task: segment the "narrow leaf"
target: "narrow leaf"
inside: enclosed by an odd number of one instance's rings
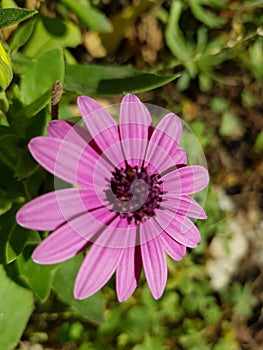
[[[38,11],[19,8],[7,8],[3,9],[0,9],[0,30],[11,25],[19,23],[25,20],[30,18],[38,13]]]
[[[82,23],[83,23],[93,30],[100,32],[111,32],[112,30],[112,26],[110,21],[104,14],[93,7],[87,1],[83,4],[77,1],[69,0],[62,0],[62,2],[76,14]]]
[[[151,73],[139,71],[128,65],[119,67],[115,66],[85,65],[67,65],[66,68],[64,86],[66,90],[80,94],[84,94],[92,96],[97,96],[118,95],[128,93],[136,93],[156,88],[175,80],[180,75],[158,75]]]
[[[165,33],[166,43],[169,48],[175,57],[177,57],[181,62],[187,69],[192,78],[196,73],[196,67],[193,61],[193,47],[188,43],[183,34],[179,26],[179,22],[183,8],[183,4],[178,1],[173,1],[171,8],[170,13]]]
[[[0,92],[4,91],[9,85],[13,77],[13,74],[11,61],[9,55],[5,50],[1,42],[0,43]],[[1,13],[0,15],[1,17]]]

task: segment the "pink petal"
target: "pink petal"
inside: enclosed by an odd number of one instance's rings
[[[154,217],[151,218],[142,224],[140,226],[140,244],[144,244],[154,239],[161,234],[162,234],[163,230],[160,226],[156,221]]]
[[[141,166],[144,160],[144,157],[145,151],[147,147],[148,141],[145,139],[134,139],[136,138],[123,140],[122,139],[121,144],[125,154],[125,160],[132,166]],[[138,130],[141,127],[137,125],[136,129]],[[122,162],[121,165],[126,163]]]
[[[83,299],[88,297],[95,293],[100,289],[106,284],[113,274],[117,267],[123,252],[123,249],[111,248],[106,248],[99,245],[93,244],[84,261],[80,269],[76,279],[74,291],[74,297],[77,299]]]
[[[182,133],[182,123],[179,117],[174,114],[170,113],[163,117],[157,126],[154,130],[150,140],[145,158],[147,161],[155,165],[155,166],[159,171],[159,174],[169,167],[179,164],[186,164],[187,157],[184,151],[178,146]],[[173,163],[169,161],[173,159]]]
[[[103,107],[90,97],[84,96],[79,96],[77,102],[78,106],[89,131],[93,138],[100,148],[103,153],[113,144],[118,144],[118,147],[115,148],[114,152],[108,152],[108,159],[115,165],[119,163],[123,158],[123,154],[119,143],[120,143],[118,127],[111,115]]]
[[[52,120],[47,126],[47,130],[49,138],[50,137],[64,139],[66,135],[70,132],[72,128],[72,124],[69,123],[69,122],[62,120]]]
[[[166,134],[169,139],[178,144],[180,143],[180,141],[182,134],[182,122],[180,118],[176,115],[172,113],[169,113],[163,117],[157,126],[152,136],[153,141],[159,140],[160,136],[162,139],[162,134]],[[170,140],[169,143],[171,142]]]
[[[62,120],[53,120],[48,124],[47,129],[49,138],[50,137],[56,138],[63,139],[67,141],[79,144],[81,148],[85,147],[86,143],[89,143],[92,139],[91,135],[90,134],[87,129],[77,124],[70,123],[66,121]]]
[[[95,242],[102,234],[103,236],[103,231],[107,229],[111,221],[115,219],[117,213],[108,211],[108,208],[102,207],[95,210],[87,212],[84,214],[77,217],[73,219],[63,226],[63,230],[72,230],[87,241]],[[107,245],[106,238],[102,239],[103,244]],[[59,231],[62,227],[58,229]]]
[[[132,294],[136,288],[140,277],[142,266],[142,262],[141,255],[139,247],[131,247],[124,250],[117,268],[116,275],[116,287],[118,299],[121,302],[127,300]]]
[[[92,209],[101,206],[95,193],[91,191],[72,188],[49,193],[43,195],[27,203],[17,212],[16,219],[21,226],[31,229],[46,231],[47,230],[54,230],[59,226],[65,222],[71,220],[74,216],[79,215]]]
[[[186,247],[183,245],[174,240],[173,238],[164,232],[163,234],[159,236],[161,244],[165,252],[173,259],[178,261],[182,259],[186,252]]]
[[[164,199],[161,205],[164,209],[168,209],[176,213],[194,218],[202,219],[206,219],[207,217],[205,212],[201,206],[192,198],[186,195],[175,195],[168,193],[169,194],[163,195],[163,199]]]
[[[187,156],[185,152],[181,148],[174,144],[172,150],[169,150],[169,147],[164,147],[152,142],[151,139],[148,144],[148,148],[145,157],[145,164],[149,170],[153,172],[157,170],[159,174],[164,175],[170,168],[174,168],[178,165],[185,165],[187,162]]]
[[[87,240],[83,238],[73,231],[66,229],[59,229],[51,234],[40,243],[36,248],[33,253],[32,258],[34,262],[41,264],[53,264],[61,262],[71,258],[77,254],[85,248],[88,244]]]
[[[188,166],[177,169],[165,174],[162,178],[164,182],[163,184],[164,192],[170,193],[174,195],[187,194],[192,194],[200,191],[204,189],[208,185],[209,179],[208,171],[204,167],[196,165]]]
[[[72,143],[58,139],[47,137],[36,137],[30,141],[29,148],[32,155],[38,163],[48,171],[63,180],[72,184],[77,184],[81,186],[86,186],[92,184],[94,175],[93,173],[93,169],[98,161],[99,160],[100,167],[100,173],[96,175],[104,178],[106,174],[110,175],[111,166],[100,157],[89,145],[85,145],[85,148],[81,148],[77,143]]]
[[[96,244],[99,245],[111,248],[121,248],[126,249],[124,248],[134,247],[139,244],[140,244],[139,240],[137,236],[137,226],[134,224],[129,226],[126,218],[122,218],[118,216],[112,221],[107,223],[107,228],[106,226],[104,230],[96,239]]]
[[[166,284],[167,278],[167,265],[165,256],[159,237],[156,238],[142,245],[141,246],[142,261],[147,282],[154,298],[156,299],[160,298],[163,293]]]
[[[124,96],[121,104],[120,113],[120,132],[121,140],[127,140],[124,146],[124,151],[126,159],[131,159],[136,158],[140,160],[140,166],[144,159],[145,153],[147,147],[148,135],[149,127],[151,126],[152,122],[151,116],[148,110],[145,106],[135,95],[128,94]]]
[[[200,234],[196,226],[186,217],[177,214],[169,210],[160,210],[156,212],[156,220],[162,229],[166,232],[175,240],[181,244],[191,248],[196,247],[200,243],[201,239]]]

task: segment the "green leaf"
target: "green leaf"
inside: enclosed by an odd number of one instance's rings
[[[53,283],[53,288],[63,302],[67,304],[74,310],[82,316],[97,324],[103,323],[104,320],[103,309],[104,304],[101,293],[99,292],[92,296],[86,299],[82,300],[78,300],[74,299],[73,292],[74,282],[78,271],[83,260],[82,255],[78,255],[75,257],[67,261],[60,265],[58,270],[55,275]]]
[[[39,54],[56,48],[75,47],[82,43],[82,39],[80,29],[77,25],[69,21],[63,21],[57,18],[51,18],[43,16],[40,16],[39,20],[35,23],[34,29],[30,38],[23,49],[24,54],[29,57],[33,57]]]
[[[170,11],[170,14],[165,32],[166,43],[169,48],[175,57],[177,57],[181,62],[187,69],[191,77],[195,76],[197,69],[195,64],[193,61],[194,50],[193,45],[188,42],[187,41],[182,32],[179,25],[179,22],[183,8],[183,4],[178,1],[173,1]]]
[[[4,214],[10,210],[12,206],[12,201],[10,199],[6,198],[6,196],[3,190],[0,187],[0,216]]]
[[[46,108],[42,108],[40,112],[35,115],[31,118],[30,119],[28,124],[26,128],[26,139],[29,140],[33,138],[44,134],[46,130],[46,126],[50,120],[50,111]],[[50,98],[50,93],[48,93],[46,104],[49,102]]]
[[[16,114],[16,118],[17,120],[27,118],[31,118],[33,117],[46,107],[50,100],[51,96],[51,92],[52,84],[47,91],[42,95],[33,101],[33,102],[26,106],[22,109]]]
[[[263,131],[262,131],[257,135],[254,146],[254,150],[257,152],[261,152],[263,149]]]
[[[24,139],[28,140],[43,133],[47,120],[48,115],[50,119],[50,113],[46,107],[49,103],[51,98],[51,88],[42,95],[36,98],[33,102],[26,106],[25,106],[18,100],[14,99],[12,104],[8,112],[8,120],[10,127],[14,134],[16,134],[19,139]]]
[[[13,35],[11,40],[10,49],[12,52],[12,53],[16,51],[25,44],[31,35],[35,26],[35,19],[33,19],[33,20],[23,24],[20,26],[18,28]]]
[[[197,0],[189,0],[190,7],[194,16],[200,21],[206,25],[211,28],[219,28],[223,26],[226,22],[226,19],[221,17],[217,16],[210,11],[207,10],[199,4]]]
[[[263,5],[263,0],[249,0],[242,3],[243,4],[238,4],[228,5],[229,10],[239,10],[244,11],[244,10],[256,7],[262,7]]]
[[[0,156],[0,160],[5,164],[12,169],[14,169],[16,165],[18,158],[17,149],[18,151],[18,140],[15,134],[10,133],[9,128],[5,127],[1,127],[0,140],[0,150],[1,148]]]
[[[237,115],[236,115],[230,110],[223,113],[221,122],[219,130],[220,135],[225,136],[233,136],[237,134],[242,134],[241,130],[242,126],[240,119]]]
[[[35,293],[38,298],[42,301],[45,301],[49,296],[51,290],[51,286],[55,271],[56,266],[52,265],[43,265],[37,264],[32,261],[31,256],[34,247],[30,246],[26,246],[22,254],[18,257],[17,262],[19,271],[21,277]]]
[[[24,180],[26,178],[33,174],[39,167],[39,166],[30,154],[28,150],[28,149],[25,148],[19,151],[19,159],[16,165],[15,172],[15,174],[14,174],[18,181]]]
[[[4,9],[0,9],[0,30],[11,25],[19,23],[30,18],[38,13],[38,11],[36,10],[31,10],[19,8],[6,8]]]
[[[19,200],[20,202],[22,196],[24,196],[24,188],[22,183],[17,181],[14,177],[14,170],[13,170],[2,162],[0,162],[0,171],[1,175],[0,180],[0,188],[2,192],[3,190],[3,196],[8,200],[10,200],[15,203],[19,203]]]
[[[247,283],[243,286],[237,283],[235,283],[232,287],[231,293],[232,292],[230,297],[232,302],[234,303],[234,311],[240,315],[241,315],[246,318],[250,317],[252,313],[253,309],[257,304],[258,302],[257,298],[253,295],[251,286]]]
[[[65,0],[61,0],[62,4],[63,3],[75,13],[83,24],[84,24],[95,31],[102,32],[111,32],[112,30],[112,25],[110,21],[103,13],[99,11],[95,8],[90,5],[89,1],[81,2],[82,1]]]
[[[17,259],[17,258],[21,253],[22,252],[25,245],[30,236],[34,236],[36,238],[37,236],[35,231],[30,231],[20,226],[15,222],[13,225],[9,234],[8,240],[6,246],[6,262],[8,263],[12,262]],[[31,241],[32,237],[30,237]]]
[[[13,74],[11,61],[9,55],[5,50],[1,42],[0,43],[0,92],[4,91],[9,85],[13,77]]]
[[[15,218],[16,210],[17,209],[13,208],[3,215],[0,216],[0,238],[1,236],[0,245],[0,263],[9,263],[15,260],[22,251],[31,232],[31,231],[25,229],[17,224]]]
[[[21,92],[23,96],[25,104],[29,105],[36,102],[39,106],[39,103],[35,101],[40,98],[40,106],[43,104],[42,95],[44,100],[47,96],[47,92],[51,90],[53,83],[58,80],[63,82],[64,78],[64,61],[63,54],[62,50],[57,48],[49,51],[45,52],[36,58],[32,60],[32,64],[28,65],[26,70],[24,74],[21,79]],[[40,109],[34,107],[34,109]]]
[[[0,216],[0,263],[7,264],[15,260],[22,251],[24,247],[28,242],[32,242],[36,243],[39,242],[39,234],[35,231],[28,230],[18,225],[16,221],[16,213],[19,206],[12,204],[12,208]],[[19,205],[23,201],[23,197],[19,194],[7,192],[6,198],[13,202],[20,202]]]
[[[20,286],[10,279],[7,275],[3,267],[4,266],[0,266],[0,278],[1,282],[0,287],[0,327],[1,331],[0,344],[0,348],[6,350],[13,350],[17,344],[25,328],[31,314],[34,308],[33,297],[32,292]]]
[[[66,65],[64,89],[79,94],[84,94],[94,96],[103,96],[118,95],[128,93],[137,93],[143,91],[154,89],[170,82],[177,78],[180,75],[167,75],[163,76],[141,71],[139,71],[128,65],[124,66],[114,66],[86,65]]]

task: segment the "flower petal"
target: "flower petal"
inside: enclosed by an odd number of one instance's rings
[[[139,244],[139,238],[137,234],[137,227],[135,224],[131,225],[127,224],[127,219],[118,216],[113,220],[107,223],[107,227],[105,229],[102,233],[98,235],[95,240],[97,245],[99,245],[111,248],[121,248],[125,249],[126,248],[133,247]]]
[[[152,119],[150,113],[146,107],[136,96],[131,94],[126,94],[121,102],[120,113],[120,132],[121,140],[128,140],[123,147],[126,159],[131,159],[135,158],[140,160],[139,166],[143,162],[147,146],[149,128],[152,123]]]
[[[79,96],[77,101],[81,114],[90,133],[99,147],[103,154],[113,143],[117,143],[118,147],[112,152],[108,152],[107,156],[110,161],[115,165],[119,163],[123,158],[123,154],[119,143],[120,141],[119,136],[118,127],[111,115],[101,105],[91,98],[86,96]]]
[[[162,176],[164,182],[163,184],[164,192],[170,193],[174,195],[187,194],[192,194],[198,192],[202,190],[207,186],[209,181],[209,177],[207,169],[201,166],[195,165],[191,166],[186,166],[172,171]]]
[[[148,144],[148,148],[145,157],[145,165],[147,166],[148,170],[153,172],[157,171],[162,176],[167,172],[171,171],[171,169],[175,169],[177,165],[186,165],[187,161],[187,156],[183,149],[182,149],[175,144],[174,145],[172,150],[169,150],[169,147],[166,148],[155,143],[154,144],[151,139]]]
[[[51,234],[40,243],[36,248],[33,253],[32,258],[34,262],[41,264],[53,264],[61,262],[71,258],[77,254],[84,249],[88,245],[88,241],[80,236],[72,230],[65,229],[61,229],[56,231]]]
[[[58,228],[58,230],[62,229],[67,230],[71,230],[79,234],[83,238],[89,241],[95,242],[103,233],[104,230],[107,230],[111,221],[115,219],[117,213],[108,211],[108,208],[102,207],[95,210],[88,212],[73,219],[66,224]],[[107,246],[106,238],[102,239],[103,245]]]
[[[80,146],[81,147],[85,147],[85,144],[89,143],[92,139],[92,137],[87,129],[81,126],[82,125],[75,124],[62,120],[53,120],[48,124],[47,129],[49,138],[50,137],[56,138],[63,139],[67,141],[75,143],[77,142]]]
[[[164,209],[168,209],[172,211],[181,215],[192,217],[192,218],[205,219],[207,218],[206,214],[202,207],[192,198],[187,195],[174,195],[169,193],[163,196],[162,206]]]
[[[180,118],[176,115],[172,113],[168,113],[168,114],[164,116],[156,127],[154,132],[152,136],[153,140],[157,140],[161,136],[163,138],[162,133],[170,137],[168,138],[179,144],[181,139],[182,133],[182,122]]]
[[[58,262],[69,258],[68,251],[73,254],[76,250],[72,245],[72,250],[70,246],[68,246],[67,239],[69,237],[75,238],[71,243],[73,244],[75,239],[76,244],[83,242],[87,244],[96,240],[98,234],[102,232],[107,227],[107,223],[114,218],[115,214],[110,212],[105,208],[101,208],[96,210],[76,217],[62,225],[47,238],[48,242],[44,244],[45,240],[36,248],[36,252],[34,258],[38,263],[49,264]],[[52,236],[56,239],[53,244]],[[61,240],[59,243],[59,237]]]
[[[103,247],[99,245],[93,244],[84,261],[79,271],[75,282],[74,295],[75,299],[83,299],[88,297],[95,293],[105,285],[111,277],[116,269],[121,257],[123,253],[123,249],[111,248]]]
[[[163,117],[157,126],[154,130],[149,143],[145,159],[151,163],[154,163],[160,174],[169,167],[179,164],[186,164],[187,159],[186,154],[182,149],[178,147],[181,138],[182,132],[182,123],[179,117],[172,113],[169,113]],[[167,164],[167,159],[173,159],[173,164]],[[164,156],[164,152],[166,156]]]
[[[173,259],[178,261],[182,259],[186,252],[186,247],[176,241],[170,236],[167,233],[163,232],[163,234],[159,236],[161,244],[165,252]]]
[[[156,220],[162,229],[166,232],[175,240],[183,245],[191,248],[196,247],[200,243],[201,239],[200,234],[197,228],[190,219],[184,216],[179,215],[169,210],[159,210],[156,215]]]
[[[110,173],[111,168],[109,164],[102,159],[89,145],[85,145],[85,148],[80,147],[77,143],[71,143],[63,140],[47,137],[36,137],[30,141],[29,148],[32,155],[38,163],[48,171],[66,182],[82,186],[86,186],[93,183],[93,173],[92,171],[99,159],[101,167],[101,176],[105,177],[105,173]]]
[[[46,231],[47,230],[54,230],[65,222],[70,221],[74,216],[79,215],[101,205],[95,193],[89,190],[84,190],[72,188],[45,194],[27,203],[17,212],[16,219],[21,226],[31,229]]]
[[[158,237],[146,243],[141,245],[141,249],[142,259],[146,279],[152,294],[155,299],[160,298],[163,293],[166,284],[167,278],[167,265],[165,255],[160,242],[159,237]]]
[[[136,288],[140,277],[142,266],[142,261],[140,249],[137,245],[137,247],[131,247],[124,250],[117,268],[116,275],[116,288],[118,299],[121,302],[127,300],[132,294]]]
[[[143,244],[148,242],[154,239],[158,236],[163,232],[163,230],[153,217],[148,220],[140,225],[140,244]]]

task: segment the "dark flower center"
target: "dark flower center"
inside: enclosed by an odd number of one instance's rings
[[[151,217],[155,216],[155,210],[159,208],[160,206],[162,192],[160,176],[158,173],[150,174],[146,167],[131,166],[127,163],[125,168],[115,168],[112,173],[112,177],[110,180],[110,188],[105,191],[107,200],[112,206],[111,210],[118,212],[121,217],[126,218],[129,224],[133,222],[137,225],[148,220]]]

